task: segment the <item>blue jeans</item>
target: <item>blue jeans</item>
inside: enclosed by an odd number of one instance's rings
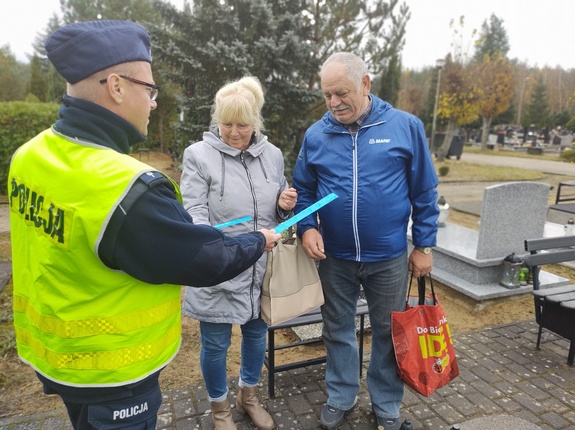
[[[375,415],[385,418],[398,418],[404,391],[404,385],[397,375],[396,363],[391,335],[391,312],[405,310],[408,277],[407,253],[392,260],[368,263],[340,260],[329,257],[320,261],[319,270],[325,297],[325,303],[321,308],[323,320],[323,338],[327,351],[326,386],[328,398],[327,405],[343,410],[347,410],[354,406],[359,388],[359,354],[356,333],[355,316],[356,304],[362,286],[368,303],[372,339],[372,352],[367,374],[367,385]]]
[[[231,342],[232,324],[224,323],[213,323],[200,321],[201,343],[200,364],[208,395],[208,399],[212,402],[220,402],[226,399],[228,391],[226,367],[227,352]],[[266,346],[267,325],[260,317],[249,321],[241,326],[242,335],[241,348],[240,381],[241,379],[243,386],[249,387],[256,386],[259,381],[264,361]]]

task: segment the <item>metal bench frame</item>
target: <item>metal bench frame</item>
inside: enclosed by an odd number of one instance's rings
[[[558,184],[556,196],[555,200],[555,204],[549,205],[549,209],[551,209],[575,215],[575,195],[572,190],[567,195],[563,194],[562,196],[562,187],[575,187],[575,181],[565,181]]]
[[[575,236],[557,237],[525,240],[525,250],[531,253],[524,258],[524,263],[532,270],[535,313],[536,321],[539,326],[536,348],[540,350],[540,343],[543,328],[551,331],[560,336],[570,340],[570,345],[567,362],[570,366],[574,366],[575,354],[575,285],[548,288],[540,290],[539,277],[541,265],[558,263],[575,260],[575,249],[570,248],[575,246]]]
[[[561,191],[562,187],[568,187],[575,186],[575,181],[566,181],[564,182],[560,182],[558,185],[555,202],[555,204],[558,204],[562,202],[571,201],[575,201],[575,197],[571,195],[567,197],[562,197],[561,195]]]
[[[285,371],[317,364],[326,363],[326,355],[320,357],[293,362],[280,365],[276,365],[275,360],[275,352],[282,349],[296,347],[302,345],[317,343],[322,341],[322,337],[311,339],[298,341],[283,345],[275,345],[275,340],[274,335],[276,330],[301,326],[322,323],[322,317],[320,308],[316,308],[305,314],[282,323],[268,327],[268,346],[264,362],[265,365],[268,369],[268,387],[270,399],[275,397],[275,374],[282,371]],[[360,317],[359,326],[359,339],[360,377],[362,376],[363,354],[365,327],[365,315],[368,314],[368,308],[366,300],[361,299],[357,301],[356,316]]]

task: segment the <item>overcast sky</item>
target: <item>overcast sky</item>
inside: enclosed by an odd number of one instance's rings
[[[575,0],[548,0],[544,2],[532,0],[405,0],[411,11],[411,18],[408,22],[405,47],[402,54],[403,68],[418,69],[435,64],[436,60],[451,52],[454,39],[453,31],[450,27],[450,20],[458,22],[461,15],[465,16],[465,25],[461,33],[463,48],[469,47],[469,55],[474,53],[470,45],[472,29],[479,30],[483,21],[488,20],[492,12],[501,19],[508,35],[510,46],[509,58],[516,58],[533,66],[542,67],[546,65],[553,67],[558,65],[566,69],[575,68],[575,55],[573,51],[575,43]],[[33,54],[32,44],[38,32],[44,30],[50,16],[55,13],[60,14],[59,0],[1,0],[0,5],[2,16],[2,24],[0,28],[0,46],[10,45],[12,51],[20,61],[28,61],[27,55]],[[183,5],[183,0],[169,0],[177,6]]]

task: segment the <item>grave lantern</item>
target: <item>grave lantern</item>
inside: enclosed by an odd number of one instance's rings
[[[565,226],[564,227],[566,236],[571,235],[575,235],[575,223],[573,218],[569,218]]]
[[[444,227],[446,224],[446,220],[449,214],[449,206],[446,201],[444,197],[445,196],[440,196],[440,197],[437,202],[439,208],[438,227]]]
[[[520,274],[523,262],[515,253],[512,253],[503,259],[503,267],[500,285],[509,288],[516,288],[520,286]]]

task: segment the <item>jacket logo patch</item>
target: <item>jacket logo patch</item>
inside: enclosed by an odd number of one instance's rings
[[[370,145],[375,144],[384,144],[392,142],[390,141],[392,140],[388,138],[372,139],[374,138],[368,140],[370,141],[368,142]]]

